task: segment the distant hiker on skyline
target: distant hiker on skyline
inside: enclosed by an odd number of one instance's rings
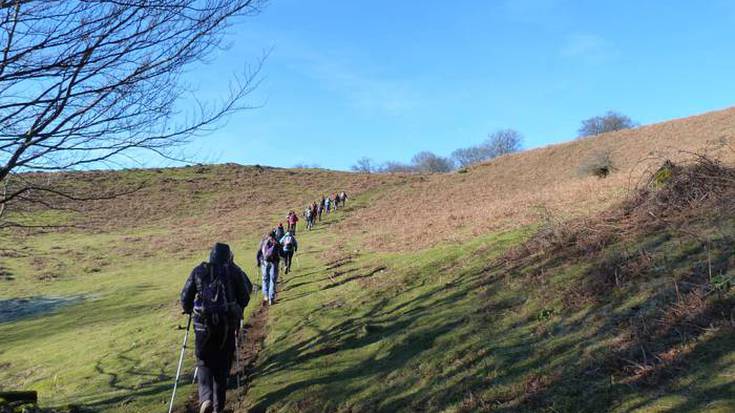
[[[285,274],[288,274],[290,271],[293,256],[296,252],[298,248],[298,244],[295,236],[288,232],[287,232],[283,238],[280,241],[282,248],[285,266]]]
[[[285,230],[282,223],[279,223],[279,224],[275,229],[273,234],[274,238],[278,240],[282,238],[285,234],[286,231]]]
[[[224,411],[228,377],[235,350],[235,339],[243,314],[243,309],[247,306],[252,290],[252,285],[246,274],[234,262],[232,252],[227,244],[217,243],[211,250],[208,262],[204,262],[195,267],[189,276],[181,292],[180,299],[184,313],[192,315],[195,335],[195,353],[197,360],[197,376],[199,403],[199,411],[203,413],[220,412]]]
[[[262,283],[263,301],[270,305],[275,303],[275,298],[277,286],[278,273],[280,258],[282,252],[280,243],[270,234],[266,234],[260,244],[256,256],[257,266],[261,269],[262,279]]]
[[[299,219],[297,215],[294,211],[290,211],[287,217],[288,228],[286,232],[290,232],[295,235],[296,233],[296,226]]]

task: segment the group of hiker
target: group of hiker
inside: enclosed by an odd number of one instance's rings
[[[314,202],[306,207],[303,215],[306,221],[306,226],[308,230],[312,229],[316,222],[321,222],[323,214],[329,214],[332,212],[345,205],[348,197],[345,191],[338,193],[334,193],[330,196],[325,197],[323,194],[320,200]]]
[[[189,315],[194,324],[195,344],[195,353],[197,361],[196,380],[198,385],[199,413],[222,412],[225,406],[227,383],[234,355],[237,350],[236,340],[242,327],[243,313],[253,291],[253,285],[247,275],[234,261],[234,255],[227,244],[216,243],[210,252],[209,260],[196,266],[189,276],[181,293],[181,303],[184,313]],[[292,209],[286,217],[287,228],[281,223],[265,234],[259,245],[256,255],[256,261],[261,273],[264,305],[275,305],[279,271],[282,263],[285,274],[290,272],[293,258],[298,249],[296,234],[299,218]],[[335,211],[347,202],[347,194],[343,191],[326,197],[308,206],[304,214],[307,229],[312,229],[316,220],[321,221],[322,215]]]

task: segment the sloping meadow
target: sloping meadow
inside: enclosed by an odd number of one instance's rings
[[[390,185],[405,178],[363,176],[317,170],[295,170],[221,165],[166,169],[104,172],[80,172],[39,177],[76,193],[108,194],[130,192],[125,196],[79,204],[49,197],[46,202],[58,208],[51,210],[42,204],[16,205],[9,217],[22,223],[51,225],[61,223],[69,227],[26,230],[4,230],[0,235],[0,312],[8,315],[0,319],[0,389],[38,389],[42,406],[76,405],[95,411],[161,411],[170,394],[182,332],[177,326],[186,323],[177,304],[178,294],[192,267],[207,258],[209,248],[216,240],[232,244],[237,260],[256,282],[255,251],[260,237],[292,209],[298,211],[323,194],[344,190],[353,197],[378,185]],[[193,358],[189,355],[184,371],[189,378]],[[187,385],[180,392],[182,403],[191,391]]]
[[[369,248],[382,251],[411,249],[417,250],[443,242],[460,242],[489,232],[514,229],[552,217],[558,221],[598,213],[623,200],[638,188],[641,178],[656,170],[665,160],[680,161],[692,158],[693,153],[705,154],[721,160],[735,161],[735,108],[722,111],[580,139],[571,142],[507,155],[456,173],[426,176],[384,193],[371,208],[359,211],[352,220],[342,225],[353,236],[359,236]],[[363,233],[368,224],[372,231]]]
[[[398,411],[497,412],[703,411],[726,412],[735,410],[735,302],[733,260],[735,227],[730,200],[735,194],[735,170],[703,157],[690,165],[665,164],[628,199],[599,214],[565,222],[550,222],[466,240],[463,244],[444,243],[415,253],[375,252],[354,241],[330,251],[312,250],[328,262],[286,282],[282,303],[272,309],[269,335],[248,397],[253,411],[319,412],[394,412]]]

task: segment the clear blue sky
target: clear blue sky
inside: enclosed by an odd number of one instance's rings
[[[224,127],[186,147],[187,154],[203,161],[286,166],[304,163],[345,170],[363,155],[379,161],[391,160],[408,161],[414,153],[426,149],[445,156],[456,148],[480,143],[488,133],[500,128],[517,128],[525,137],[524,147],[531,148],[573,139],[581,120],[614,109],[644,124],[735,106],[735,0],[611,1],[515,0],[404,1],[388,0],[272,0],[261,14],[244,20],[231,30],[229,50],[214,54],[208,66],[188,72],[188,82],[199,87],[199,96],[206,100],[224,92],[231,73],[254,61],[266,50],[272,49],[263,69],[263,82],[249,100],[261,108],[235,114]]]

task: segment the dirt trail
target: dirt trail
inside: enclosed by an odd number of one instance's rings
[[[239,390],[236,386],[237,364],[234,359],[230,375],[230,383],[227,396],[226,412],[244,412],[249,411],[250,402],[246,397],[251,384],[259,354],[265,340],[268,310],[267,305],[261,305],[251,316],[244,327],[244,339],[239,348],[241,381]],[[187,413],[198,413],[198,399],[196,386],[191,394],[184,410]]]
[[[240,354],[241,372],[241,388],[228,390],[226,411],[241,412],[248,411],[251,401],[246,398],[251,385],[253,377],[256,371],[256,365],[260,351],[262,350],[267,331],[268,309],[267,305],[261,305],[260,309],[253,313],[245,326],[245,339],[238,350]],[[233,373],[237,374],[236,365],[233,365]]]

